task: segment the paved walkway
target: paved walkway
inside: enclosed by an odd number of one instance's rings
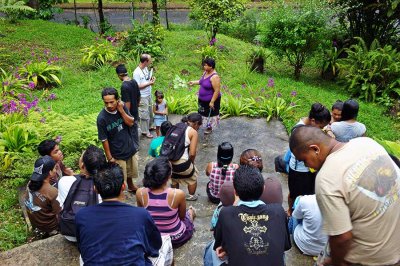
[[[215,206],[208,202],[205,187],[208,180],[204,172],[206,164],[210,161],[215,161],[218,144],[224,141],[228,141],[232,143],[235,149],[234,162],[238,162],[240,153],[247,148],[256,148],[261,152],[264,164],[263,176],[274,173],[273,158],[286,150],[288,138],[284,126],[278,121],[265,122],[265,119],[252,119],[240,117],[221,120],[221,126],[210,135],[206,136],[200,131],[200,141],[196,163],[200,173],[197,192],[199,196],[198,201],[191,203],[198,211],[195,223],[196,231],[192,239],[182,247],[175,251],[175,265],[179,266],[194,265],[203,265],[202,255],[206,243],[212,239],[212,234],[209,229],[211,216]],[[39,241],[13,249],[7,252],[0,253],[1,265],[78,265],[78,253],[76,247],[58,235],[48,239]],[[293,247],[286,254],[286,261],[288,266],[295,266],[312,265],[312,259],[299,253],[297,248]],[[147,158],[147,149],[151,140],[141,139],[141,145],[140,156],[141,160],[139,173],[142,178],[145,164],[151,158]],[[284,201],[288,192],[286,176],[278,174],[283,186]],[[171,115],[170,120],[174,123],[178,121],[180,117]],[[128,197],[127,202],[135,205],[135,197]],[[287,208],[286,200],[283,208]],[[138,185],[142,182],[137,180]]]

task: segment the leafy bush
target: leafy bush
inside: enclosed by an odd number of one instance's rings
[[[198,108],[197,103],[197,99],[195,95],[191,94],[192,95],[188,95],[181,97],[176,97],[176,98],[170,95],[165,97],[168,104],[168,111],[171,113],[183,115],[188,114],[192,112],[197,112]]]
[[[398,158],[400,158],[400,142],[396,142],[385,140],[375,139],[376,141],[384,147],[387,152],[397,157]]]
[[[194,51],[196,53],[201,55],[201,58],[202,60],[206,58],[212,58],[217,61],[219,58],[218,54],[218,50],[216,46],[211,45],[207,45],[202,47],[201,48]]]
[[[121,50],[122,54],[128,57],[133,57],[145,53],[152,55],[154,57],[160,56],[163,54],[162,47],[162,43],[165,37],[164,28],[160,25],[154,25],[147,23],[142,24],[136,21],[132,22],[133,27],[128,33],[127,37],[124,41]]]
[[[343,49],[338,50],[338,48],[333,46],[329,49],[325,49],[322,60],[321,77],[328,80],[332,80],[336,78],[338,76],[339,72],[339,57],[343,51]]]
[[[84,55],[82,59],[82,64],[84,67],[93,68],[99,68],[106,64],[106,63],[110,63],[117,59],[117,53],[115,48],[114,48],[110,42],[106,41],[102,42],[99,42],[89,46],[87,46],[80,50],[84,53]]]
[[[17,90],[19,89],[25,84],[25,80],[18,78],[15,77],[15,74],[11,73],[10,73],[0,67],[0,77],[1,91],[3,94],[11,91],[12,90]]]
[[[375,102],[378,98],[387,96],[393,99],[398,99],[400,96],[400,53],[390,45],[385,45],[384,47],[380,47],[379,42],[375,40],[368,49],[366,44],[361,38],[357,38],[359,43],[350,47],[351,48],[345,50],[349,57],[339,60],[339,65],[343,71],[343,79],[345,87],[353,96],[359,97],[365,100]]]
[[[10,21],[10,22],[14,23],[19,20],[19,19],[24,18],[35,13],[36,11],[32,8],[28,6],[27,6],[25,1],[13,0],[0,0],[0,12],[4,13],[6,16]]]
[[[33,131],[26,128],[22,125],[17,124],[6,128],[8,129],[4,130],[6,131],[0,133],[0,147],[4,147],[5,151],[12,152],[22,152],[28,148],[32,148],[34,145],[38,144],[37,135]]]
[[[256,46],[251,49],[247,59],[247,61],[250,65],[250,71],[255,71],[261,73],[265,72],[264,71],[264,65],[267,59],[267,58],[271,56],[271,53],[268,53],[265,48],[257,46]]]
[[[42,88],[49,87],[56,85],[61,85],[61,81],[59,77],[61,73],[61,67],[53,65],[48,62],[33,62],[22,66],[19,70],[19,74],[25,79],[29,82],[31,81],[34,83],[34,87],[38,88]]]
[[[324,43],[328,21],[329,18],[323,8],[307,5],[299,8],[284,6],[274,9],[265,14],[263,21],[260,25],[260,34],[259,38],[265,46],[270,48],[280,57],[286,57],[290,65],[294,67],[294,77],[298,80],[300,76],[301,70],[309,57],[316,51],[318,47]]]
[[[178,75],[175,75],[175,77],[173,81],[173,87],[175,90],[182,89],[187,89],[188,87],[188,81],[182,78]]]
[[[260,11],[256,9],[249,9],[244,11],[243,15],[236,20],[232,21],[228,23],[223,23],[221,26],[220,32],[226,35],[251,43],[255,41],[255,38],[258,34],[258,24],[260,20]]]

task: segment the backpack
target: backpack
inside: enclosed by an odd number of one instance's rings
[[[167,132],[163,141],[160,152],[160,156],[164,156],[169,158],[168,159],[172,161],[176,161],[180,159],[184,153],[185,149],[189,146],[185,146],[185,134],[187,127],[188,127],[186,123],[180,122],[175,125],[172,126]]]
[[[62,235],[70,236],[75,237],[76,235],[75,214],[81,209],[88,206],[94,205],[98,203],[98,196],[96,192],[95,194],[93,179],[91,178],[83,178],[79,175],[75,175],[76,181],[72,185],[69,191],[64,203],[64,207],[60,214],[60,219],[59,223],[60,227],[60,231]]]

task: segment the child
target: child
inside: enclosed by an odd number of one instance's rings
[[[331,117],[332,117],[331,120],[330,124],[334,123],[332,122],[337,122],[341,121],[343,105],[343,102],[341,100],[337,100],[332,106],[331,112],[332,110]]]
[[[159,157],[162,144],[166,134],[171,127],[172,127],[172,123],[168,121],[163,121],[160,127],[161,134],[162,135],[158,137],[154,139],[153,139],[150,145],[148,152],[149,155],[155,158],[158,157]]]
[[[238,166],[237,164],[231,164],[234,152],[233,147],[229,142],[223,142],[218,146],[217,159],[217,163],[213,162],[208,163],[206,170],[206,175],[210,177],[210,180],[207,185],[206,190],[209,199],[212,203],[217,204],[220,202],[219,192],[222,184],[227,181],[232,181],[234,173]]]
[[[162,123],[163,122],[167,120],[166,116],[168,115],[168,109],[166,101],[164,100],[164,96],[163,92],[159,91],[155,91],[155,95],[156,99],[155,103],[153,107],[154,118],[154,122],[156,126],[156,132],[157,136],[160,136],[160,127]]]

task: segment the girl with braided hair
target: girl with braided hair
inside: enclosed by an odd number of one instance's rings
[[[209,162],[206,169],[206,175],[210,177],[210,181],[208,183],[206,187],[206,191],[209,199],[212,203],[217,204],[220,202],[219,192],[222,185],[227,181],[232,181],[234,173],[239,166],[233,163],[232,162],[234,151],[232,144],[228,142],[222,142],[218,147],[217,158],[217,162]]]

